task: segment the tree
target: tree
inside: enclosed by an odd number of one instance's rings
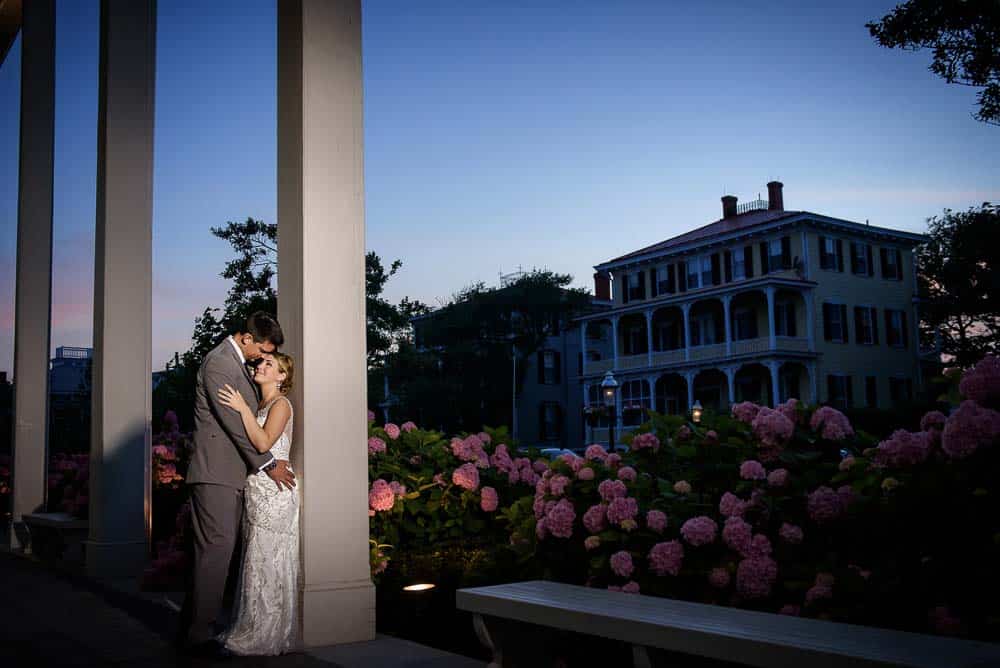
[[[1000,206],[985,203],[979,207],[963,212],[944,211],[942,216],[928,219],[928,242],[917,249],[919,287],[921,298],[921,337],[925,345],[934,343],[939,336],[942,352],[952,356],[959,365],[967,366],[976,362],[987,352],[1000,352],[1000,229]]]
[[[947,82],[983,88],[977,95],[978,110],[973,116],[976,120],[1000,126],[1000,0],[909,0],[897,6],[879,21],[865,24],[873,38],[883,47],[910,50],[932,49],[933,59],[929,69]]]

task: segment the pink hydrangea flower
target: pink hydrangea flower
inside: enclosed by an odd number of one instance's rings
[[[404,496],[406,493],[406,487],[398,482],[393,480],[389,485],[395,495],[398,497]]]
[[[689,440],[692,437],[693,433],[690,428],[686,425],[682,425],[677,431],[675,435],[676,440],[682,442]]]
[[[545,519],[546,527],[553,536],[561,538],[570,538],[572,534],[573,525],[576,515],[573,505],[568,499],[562,498],[555,505],[548,509]]]
[[[607,513],[608,521],[614,524],[621,524],[626,520],[634,519],[638,513],[638,503],[635,498],[627,497],[618,497],[611,500]]]
[[[406,432],[410,432],[416,430],[418,426],[414,422],[410,421],[405,421],[400,427],[402,431]]]
[[[679,541],[673,540],[655,544],[652,548],[648,556],[651,572],[657,575],[678,575],[681,567],[684,555],[684,550],[682,545]]]
[[[758,461],[752,460],[746,460],[740,466],[739,471],[740,477],[746,480],[762,480],[767,477],[767,473],[763,466]]]
[[[619,469],[617,473],[618,479],[625,481],[632,482],[636,480],[637,474],[635,469],[629,466],[624,466]]]
[[[788,485],[789,473],[785,468],[780,468],[774,470],[768,474],[767,480],[770,487],[780,488]]]
[[[753,402],[745,401],[733,405],[731,410],[734,417],[741,422],[750,425],[753,421],[761,407]]]
[[[765,407],[760,407],[752,422],[752,427],[755,435],[763,445],[773,448],[784,446],[794,433],[794,423],[780,411]]]
[[[585,481],[590,481],[594,479],[595,475],[594,471],[591,467],[587,466],[583,466],[576,472],[576,476],[578,480]]]
[[[610,501],[613,499],[626,496],[627,490],[625,483],[620,480],[603,480],[598,486],[598,491],[601,497],[606,501]]]
[[[920,429],[923,431],[929,431],[933,429],[940,431],[944,428],[947,418],[941,411],[929,411],[921,418],[920,425]]]
[[[447,484],[445,480],[444,475],[440,473],[433,475],[433,482],[441,487],[445,487]]]
[[[966,371],[963,375],[959,385],[959,392],[968,399],[975,401],[983,406],[993,408],[1000,408],[1000,358],[990,352],[972,368]]]
[[[570,482],[569,478],[563,475],[559,474],[549,479],[548,484],[550,493],[554,496],[563,496],[567,487],[569,486]]]
[[[737,591],[743,598],[750,599],[765,598],[769,596],[773,585],[777,578],[777,564],[771,557],[754,557],[741,560],[737,567],[736,582]]]
[[[823,406],[815,411],[810,420],[810,427],[813,431],[818,432],[823,439],[834,441],[840,441],[854,435],[854,430],[846,416],[836,409],[830,406]]]
[[[587,537],[584,541],[584,546],[586,550],[590,551],[596,549],[600,546],[601,542],[599,537],[595,535],[592,535]]]
[[[732,516],[727,519],[723,527],[722,534],[723,542],[730,548],[745,557],[749,555],[752,541],[752,526],[739,516]]]
[[[492,439],[490,435],[486,431],[481,431],[476,435],[483,444],[487,444],[491,443]]]
[[[841,494],[826,486],[822,486],[809,494],[807,500],[807,508],[810,518],[819,523],[827,522],[839,518],[845,509],[845,500]]]
[[[872,459],[883,466],[907,466],[921,463],[929,457],[933,443],[932,435],[925,431],[917,432],[910,432],[901,429],[893,432],[889,438],[880,442]]]
[[[948,417],[941,438],[941,449],[952,459],[962,459],[974,453],[979,447],[991,444],[1000,436],[1000,413],[982,406],[971,400],[966,400]]]
[[[381,438],[372,436],[368,440],[368,452],[370,456],[381,452],[386,452],[386,443]]]
[[[499,500],[497,492],[493,487],[485,486],[480,490],[481,497],[480,504],[483,511],[488,512],[493,512],[497,510]]]
[[[608,454],[604,447],[598,444],[590,444],[585,450],[584,458],[590,461],[604,461]]]
[[[668,520],[667,516],[664,512],[657,510],[649,510],[646,515],[646,524],[649,529],[658,533],[662,533],[666,528]]]
[[[710,518],[706,516],[698,516],[688,520],[681,526],[681,534],[686,541],[693,546],[705,545],[714,542],[718,528],[717,524]]]
[[[594,534],[599,533],[606,528],[606,515],[607,507],[602,504],[592,506],[583,514],[583,523],[588,532]]]
[[[832,587],[816,584],[806,591],[805,602],[808,605],[820,600],[828,600],[832,598],[833,594]]]
[[[479,473],[475,465],[470,463],[466,463],[455,469],[452,475],[452,483],[469,491],[475,491],[480,485]]]
[[[797,408],[800,402],[795,398],[789,398],[788,400],[778,405],[775,409],[786,417],[794,424],[797,419]]]
[[[660,442],[654,433],[643,433],[637,435],[633,438],[630,446],[632,451],[636,451],[644,449],[650,449],[654,452],[658,451],[660,447]]]
[[[621,587],[621,592],[628,594],[640,594],[640,587],[638,583],[634,581],[630,581]]]
[[[374,422],[375,418],[375,414],[372,410],[368,410],[367,413],[367,421],[370,422]]]
[[[781,526],[779,530],[779,537],[785,542],[789,544],[800,544],[804,538],[803,531],[799,526],[785,522]]]
[[[708,580],[711,586],[718,589],[725,589],[729,584],[731,580],[731,576],[726,568],[716,567],[711,570],[708,576]]]
[[[725,517],[742,516],[746,510],[747,504],[738,497],[730,492],[725,492],[722,497],[719,504],[719,511]]]
[[[610,453],[605,460],[606,465],[609,469],[613,469],[621,464],[622,459],[620,454],[614,453]]]
[[[545,471],[549,470],[549,462],[543,459],[536,459],[532,464],[532,468],[536,474],[541,474],[545,472]]]
[[[536,536],[538,540],[543,540],[547,537],[548,533],[546,525],[546,521],[544,517],[537,520],[535,529],[536,531]]]
[[[395,503],[396,495],[393,491],[388,482],[381,478],[374,480],[369,492],[369,508],[374,511],[379,512],[384,512],[392,509]]]
[[[770,541],[766,535],[762,534],[755,534],[752,539],[748,553],[749,558],[769,556],[772,552],[772,547]]]
[[[674,492],[680,494],[685,495],[691,493],[692,489],[691,485],[685,480],[681,480],[676,482],[673,487]]]
[[[631,554],[623,550],[615,553],[610,557],[610,562],[611,570],[617,575],[624,578],[631,576],[634,571],[634,566]]]
[[[718,433],[714,430],[708,430],[705,434],[704,439],[705,445],[717,445],[719,442],[719,438]]]
[[[383,428],[383,429],[389,437],[390,439],[395,440],[399,438],[400,432],[400,427],[393,423],[386,423]]]

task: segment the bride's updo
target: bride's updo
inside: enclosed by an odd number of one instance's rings
[[[279,352],[274,352],[273,356],[279,371],[285,375],[285,379],[279,384],[279,389],[282,394],[286,395],[290,393],[294,384],[294,359],[289,355]]]

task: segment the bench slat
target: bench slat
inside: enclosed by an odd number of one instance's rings
[[[632,595],[546,581],[525,582],[457,591],[457,608],[479,614],[609,638],[635,644],[766,668],[774,666],[808,666],[812,668],[855,666],[911,666],[917,668],[977,668],[1000,667],[1000,645],[795,617],[646,596]]]

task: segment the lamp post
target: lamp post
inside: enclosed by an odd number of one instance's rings
[[[703,408],[700,401],[696,400],[692,407],[692,421],[697,424],[700,423],[702,415]]]
[[[615,445],[614,442],[615,429],[617,420],[616,399],[616,392],[618,387],[618,383],[609,369],[602,381],[601,385],[603,396],[605,406],[608,410],[610,418],[609,433],[609,453],[613,453]]]

